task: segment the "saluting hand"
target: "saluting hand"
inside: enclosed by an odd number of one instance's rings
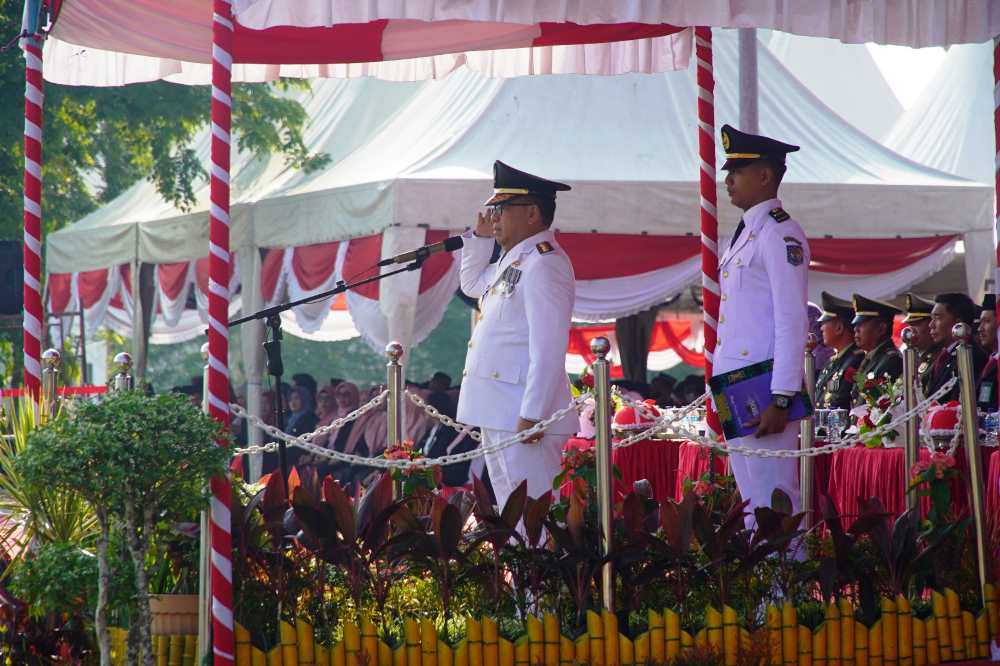
[[[486,213],[481,212],[477,213],[477,222],[474,230],[474,234],[479,237],[488,238],[493,237],[493,222],[495,211],[492,209],[486,211]]]
[[[788,410],[779,408],[772,404],[767,407],[759,419],[749,422],[747,426],[758,426],[754,435],[756,439],[764,436],[778,434],[783,432],[788,422]]]

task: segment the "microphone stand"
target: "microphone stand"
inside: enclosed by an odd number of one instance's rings
[[[268,374],[273,377],[275,386],[274,397],[274,410],[278,427],[284,427],[284,418],[281,391],[283,368],[281,353],[282,334],[280,313],[297,306],[314,302],[334,296],[360,286],[381,280],[394,275],[419,269],[428,255],[417,255],[412,263],[398,269],[350,283],[340,280],[333,289],[296,300],[265,308],[257,312],[228,321],[228,327],[234,327],[249,321],[263,319],[270,332],[263,343]],[[282,478],[287,482],[289,472],[287,460],[286,442],[282,439],[278,439],[278,455]]]

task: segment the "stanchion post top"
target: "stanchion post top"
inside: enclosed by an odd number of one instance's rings
[[[41,358],[43,365],[49,368],[57,368],[61,360],[61,355],[59,351],[53,348],[49,348],[42,353]]]
[[[599,336],[592,339],[590,344],[591,352],[597,356],[598,358],[603,360],[610,351],[611,347],[610,342],[605,336]]]
[[[915,338],[917,334],[915,329],[911,326],[907,326],[901,330],[901,338],[902,342],[908,346],[912,346]]]
[[[116,354],[113,360],[114,364],[121,367],[126,370],[131,369],[133,363],[132,356],[127,352],[121,352]]]
[[[971,327],[967,324],[963,322],[960,322],[953,327],[952,332],[953,336],[958,340],[964,343],[968,343],[971,339],[972,331]]]
[[[816,348],[819,344],[819,340],[817,336],[813,333],[809,333],[807,336],[805,350],[809,353],[813,353]]]
[[[203,343],[200,349],[200,354],[203,361],[207,362],[209,357],[209,344],[207,343]]]
[[[393,363],[398,364],[404,352],[403,347],[398,341],[392,341],[385,347],[386,354],[390,362]]]

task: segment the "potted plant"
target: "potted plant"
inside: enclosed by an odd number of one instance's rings
[[[100,529],[97,548],[99,576],[95,619],[102,664],[110,664],[110,644],[106,616],[110,570],[109,546],[112,530],[120,530],[132,567],[136,592],[130,635],[139,665],[153,665],[149,581],[146,561],[157,526],[192,514],[207,504],[207,479],[225,473],[228,454],[228,435],[223,426],[203,413],[185,397],[173,394],[147,396],[137,392],[119,392],[95,403],[80,403],[32,433],[30,443],[16,462],[16,470],[31,482],[72,489],[83,495],[96,513]]]

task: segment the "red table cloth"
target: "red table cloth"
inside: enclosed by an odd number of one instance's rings
[[[991,449],[990,455],[985,493],[986,497],[986,513],[991,525],[996,522],[994,518],[997,511],[1000,511],[1000,451]]]
[[[867,499],[873,497],[879,498],[886,510],[894,516],[900,515],[905,509],[904,481],[909,481],[909,471],[904,469],[904,453],[902,448],[869,449],[860,446],[841,450],[833,454],[829,473],[828,492],[843,520],[844,528],[849,527],[857,512],[859,497]],[[966,483],[955,483],[953,490],[953,506],[956,512],[967,511],[968,504]],[[968,469],[964,448],[960,447],[956,454],[957,466],[967,475]],[[983,448],[982,453],[982,467],[984,473],[991,461],[993,449]],[[920,448],[920,460],[928,460],[930,455],[926,449]],[[925,513],[928,507],[925,499],[923,507]]]
[[[678,452],[681,441],[644,440],[626,448],[615,450],[612,458],[622,475],[620,490],[629,491],[636,480],[647,479],[653,488],[654,498],[658,500],[673,497],[675,482],[678,472]],[[593,440],[571,438],[563,448],[585,448],[593,445]]]

